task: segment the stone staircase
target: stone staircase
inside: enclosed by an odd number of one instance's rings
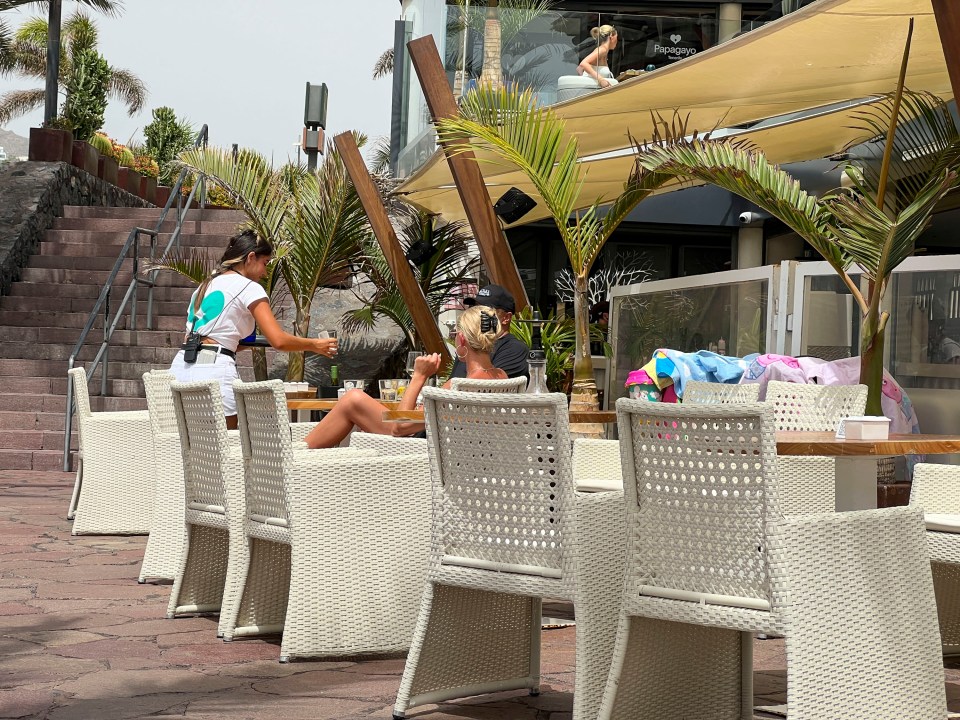
[[[0,343],[0,470],[61,470],[67,379],[67,361],[123,245],[133,227],[155,228],[161,210],[70,206],[58,219],[8,295],[0,297],[0,331],[5,342]],[[168,367],[183,338],[186,305],[195,285],[175,273],[160,271],[154,291],[154,329],[146,331],[147,287],[138,291],[137,330],[130,330],[127,316],[114,333],[109,352],[107,395],[100,398],[100,371],[89,384],[93,411],[145,409],[146,405],[141,377],[146,370]],[[190,210],[181,233],[182,246],[207,248],[218,259],[243,216],[238,210]],[[75,364],[82,366],[93,359],[103,339],[101,314]],[[114,309],[121,301],[131,277],[132,260],[127,260],[111,294]],[[174,225],[167,221],[157,242],[161,250],[168,241]],[[141,236],[141,253],[145,258],[149,252],[149,237]],[[240,365],[251,365],[249,352],[238,355]],[[72,433],[72,448],[77,448],[76,432]]]

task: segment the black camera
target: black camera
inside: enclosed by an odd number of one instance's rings
[[[182,347],[184,351],[184,362],[188,364],[192,364],[196,362],[199,351],[201,347],[201,343],[202,335],[191,331]]]

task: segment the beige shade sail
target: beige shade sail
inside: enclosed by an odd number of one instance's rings
[[[929,91],[948,99],[953,95],[930,0],[821,0],[784,17],[685,60],[626,81],[614,87],[554,106],[555,113],[565,121],[568,134],[576,137],[587,172],[579,207],[589,206],[595,199],[611,200],[621,192],[634,160],[620,151],[629,147],[629,135],[645,140],[653,135],[653,113],[669,119],[676,109],[688,120],[688,129],[702,131],[740,125],[891,91],[896,87],[910,17],[915,21],[906,84],[913,91]],[[854,128],[853,109],[847,108],[740,134],[765,152],[772,162],[785,163],[825,157],[868,138],[870,133]],[[426,165],[397,189],[408,202],[452,220],[464,219],[464,212],[441,150]],[[515,185],[539,202],[517,225],[546,217],[547,213],[525,175],[480,149],[476,154],[493,200]]]

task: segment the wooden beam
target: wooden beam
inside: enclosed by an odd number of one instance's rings
[[[440,353],[444,366],[451,358],[448,345],[444,341],[436,321],[428,305],[421,288],[415,278],[381,200],[360,154],[352,132],[344,132],[333,138],[349,176],[354,185],[375,234],[413,319],[416,330],[428,353]]]
[[[466,215],[478,245],[482,261],[494,283],[501,285],[514,297],[517,312],[528,304],[527,296],[509,245],[501,229],[473,152],[451,153],[450,148],[444,146],[446,157]],[[418,77],[433,120],[456,116],[458,109],[432,35],[428,35],[408,43],[411,60]]]
[[[955,0],[931,0],[935,16],[953,92],[954,98],[960,103],[960,4]]]

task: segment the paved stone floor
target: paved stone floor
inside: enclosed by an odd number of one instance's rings
[[[279,639],[249,639],[226,643],[215,638],[216,620],[209,618],[164,619],[170,585],[136,584],[145,541],[143,537],[90,536],[72,537],[66,515],[73,476],[54,472],[0,472],[0,718],[41,718],[53,720],[109,720],[125,718],[256,719],[364,720],[389,717],[403,667],[403,657],[278,664]],[[542,661],[543,685],[540,697],[514,692],[413,709],[408,716],[428,720],[567,720],[571,717],[575,627],[544,631]],[[757,640],[755,646],[755,692],[758,705],[785,703],[785,664],[782,640]],[[946,670],[952,709],[960,709],[960,670]],[[551,604],[546,610],[551,616],[569,617],[569,607]]]

